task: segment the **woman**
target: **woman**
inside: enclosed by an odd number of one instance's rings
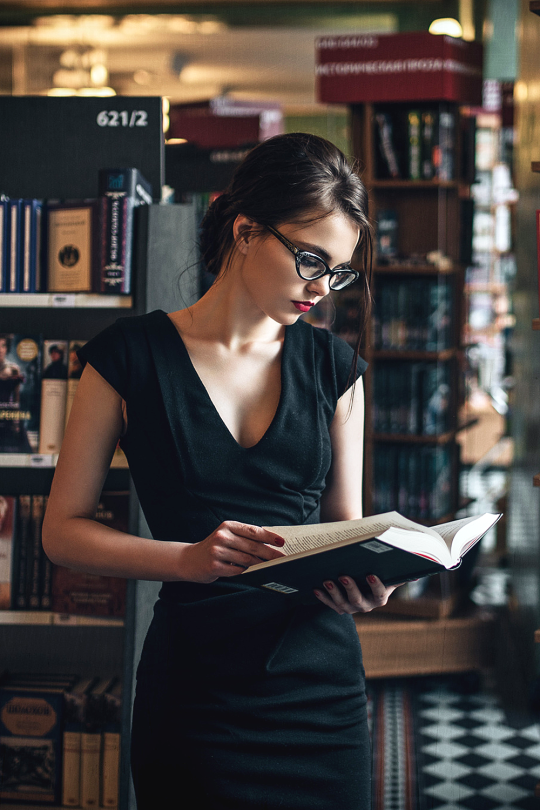
[[[280,556],[284,540],[262,527],[361,517],[363,397],[360,375],[367,365],[341,340],[298,319],[333,289],[344,287],[359,275],[349,266],[356,249],[361,257],[363,283],[366,291],[371,242],[364,188],[340,151],[327,141],[300,133],[271,138],[251,151],[237,171],[229,189],[212,204],[204,221],[201,240],[207,267],[218,278],[196,305],[167,315],[162,311],[120,320],[88,343],[78,354],[85,365],[52,487],[44,530],[44,547],[53,562],[95,573],[164,581],[139,663],[132,736],[132,768],[139,810],[174,808],[224,810],[335,810],[366,810],[370,804],[370,756],[361,652],[351,614],[384,604],[391,590],[374,577],[358,584],[349,578],[321,584],[311,605],[292,607],[281,594],[261,591],[227,580],[255,562]],[[119,436],[154,540],[139,538],[104,527],[93,520],[100,491]]]

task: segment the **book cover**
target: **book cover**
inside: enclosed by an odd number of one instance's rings
[[[151,187],[138,171],[132,168],[124,169],[103,169],[99,173],[100,206],[102,222],[101,267],[99,277],[99,292],[118,295],[123,294],[131,294],[132,286],[132,254],[134,231],[134,218],[133,209],[142,204],[152,204],[152,192]]]
[[[37,453],[39,445],[41,338],[27,335],[0,333],[0,453]]]
[[[0,610],[7,610],[11,608],[12,598],[15,531],[16,507],[16,499],[11,496],[0,496]]]
[[[438,117],[438,144],[436,148],[434,161],[436,170],[436,175],[439,180],[446,181],[450,181],[454,179],[455,167],[455,116],[453,112],[445,110],[440,110]]]
[[[37,686],[19,687],[6,685],[0,688],[0,761],[1,765],[0,802],[59,804],[61,800],[61,766],[62,752],[63,690]]]
[[[60,613],[82,615],[121,617],[125,612],[127,579],[111,577],[83,573],[59,566],[53,566],[52,601],[53,611]],[[96,515],[96,520],[112,528],[125,532],[129,532],[129,492],[111,492],[102,494]]]
[[[42,201],[35,199],[26,199],[22,201],[21,222],[22,226],[21,249],[22,254],[21,263],[21,292],[30,293],[41,291],[41,233]]]
[[[99,242],[99,202],[95,200],[82,200],[84,201],[48,202],[46,209],[47,273],[47,291],[52,292],[90,292],[93,287],[93,279],[97,271],[98,256],[97,249]]]
[[[324,580],[338,581],[340,576],[352,577],[361,588],[367,588],[366,577],[373,573],[388,585],[415,579],[459,567],[462,558],[501,517],[496,514],[486,514],[462,519],[439,525],[435,528],[419,525],[395,512],[391,512],[358,520],[300,526],[274,526],[268,527],[286,540],[284,549],[286,556],[252,566],[231,580],[285,595],[311,604],[316,598],[313,593],[314,588],[321,589]]]
[[[377,217],[376,232],[377,260],[379,264],[390,264],[398,257],[398,220],[397,211],[388,209],[378,211]]]
[[[45,340],[43,343],[41,385],[41,403],[39,437],[39,452],[43,454],[55,454],[59,453],[65,429],[68,376],[68,342],[61,340]]]

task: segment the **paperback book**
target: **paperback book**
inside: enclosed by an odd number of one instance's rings
[[[309,601],[316,599],[312,591],[321,587],[324,580],[337,581],[340,576],[353,577],[362,588],[369,573],[376,575],[387,585],[395,584],[457,568],[466,554],[502,516],[488,513],[449,522],[433,528],[420,525],[394,512],[356,520],[300,526],[273,526],[269,528],[285,539],[285,556],[251,566],[236,578],[242,583]]]
[[[0,453],[37,453],[39,444],[40,394],[40,371],[41,341],[38,337],[3,333],[0,336]]]

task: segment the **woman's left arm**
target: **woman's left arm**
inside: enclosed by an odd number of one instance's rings
[[[332,463],[327,482],[321,501],[321,520],[326,521],[349,520],[362,518],[362,485],[364,422],[364,392],[362,379],[358,378],[353,396],[352,386],[339,400],[330,429],[332,449]],[[321,589],[314,591],[319,600],[340,614],[362,612],[367,612],[385,604],[397,585],[386,587],[375,575],[368,575],[367,586],[361,590],[351,577],[341,577],[339,581],[342,587],[330,580],[323,581]]]

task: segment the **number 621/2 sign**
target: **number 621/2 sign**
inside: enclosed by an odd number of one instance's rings
[[[121,111],[111,110],[101,110],[97,116],[97,124],[101,127],[144,127],[148,126],[148,113],[144,110]]]

